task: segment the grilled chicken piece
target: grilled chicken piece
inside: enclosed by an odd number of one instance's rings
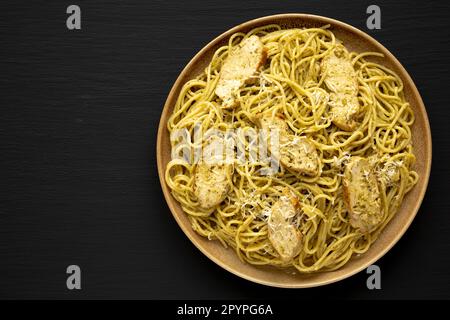
[[[350,215],[350,222],[353,227],[358,229],[363,233],[370,232],[381,223],[383,216],[383,212],[381,206],[381,198],[374,167],[367,159],[360,157],[352,157],[350,161],[345,168],[343,184],[344,190],[344,201],[347,209]]]
[[[288,262],[298,255],[301,249],[302,239],[302,235],[295,223],[301,210],[299,200],[287,187],[283,192],[284,194],[272,207],[270,216],[268,222],[269,240],[274,248],[278,253],[283,261]]]
[[[356,96],[354,96],[343,94],[339,94],[332,93],[330,96],[329,104],[331,108],[332,121],[337,127],[345,131],[353,131],[356,127],[358,123],[355,119],[358,115],[360,111],[360,107],[359,102]]]
[[[194,194],[198,197],[199,206],[204,209],[210,209],[220,204],[225,198],[229,190],[228,175],[230,169],[230,165],[223,164],[217,165],[212,165],[204,163],[200,163],[195,167],[194,184]]]
[[[264,114],[258,114],[255,119],[258,126],[262,129],[267,131],[268,134],[272,130],[278,130],[278,135],[279,133],[280,138],[286,139],[291,133],[287,124],[284,118],[281,114],[277,114],[273,117],[269,112]]]
[[[280,162],[283,167],[290,171],[310,176],[314,176],[318,174],[320,169],[319,162],[319,157],[316,149],[313,143],[306,137],[298,137],[291,133],[285,121],[280,114],[274,117],[268,113],[263,115],[259,115],[256,120],[261,129],[266,130],[267,134],[271,134],[271,131],[278,130],[279,144],[278,150],[273,146],[274,142],[272,141],[270,145],[270,150],[273,156]]]
[[[281,146],[281,153],[280,163],[287,169],[291,171],[301,173],[310,176],[316,176],[319,172],[319,158],[316,149],[314,145],[308,138],[304,137],[299,137],[293,136],[293,139],[289,141],[286,145]]]
[[[358,116],[361,107],[357,98],[358,90],[358,83],[357,76],[346,50],[341,44],[327,56],[322,59],[321,66],[321,71],[324,76],[324,83],[331,92],[328,104],[331,108],[332,119],[334,124],[341,129],[347,131],[353,131],[357,125],[356,119]]]
[[[247,83],[251,82],[252,78],[258,70],[265,62],[267,58],[267,51],[258,36],[254,35],[242,41],[238,46],[232,48],[228,56],[225,60],[222,66],[217,86],[215,92],[218,97],[222,99],[224,108],[230,108],[235,107],[237,103],[236,96],[237,91]]]

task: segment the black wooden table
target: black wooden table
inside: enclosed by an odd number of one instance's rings
[[[409,1],[377,1],[382,13],[382,29],[370,31],[366,27],[366,9],[373,1],[269,1],[257,0],[235,1],[88,1],[76,0],[81,9],[81,30],[67,30],[66,23],[68,1],[0,1],[0,120],[0,298],[345,298],[450,298],[450,260],[449,131],[450,99],[448,58],[450,54],[449,3],[423,0],[419,5]],[[214,37],[236,24],[261,16],[289,12],[302,12],[328,16],[351,24],[367,32],[387,47],[403,64],[415,81],[425,102],[431,122],[434,149],[432,174],[427,194],[417,218],[400,242],[378,262],[382,272],[382,290],[367,290],[365,272],[333,285],[307,290],[284,290],[265,287],[245,281],[221,269],[197,250],[180,230],[170,213],[162,195],[156,168],[155,146],[158,121],[166,97],[179,72],[195,53]],[[66,287],[66,267],[73,264],[80,265],[82,272],[82,289],[70,291]]]

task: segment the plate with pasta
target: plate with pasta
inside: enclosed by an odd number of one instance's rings
[[[385,47],[363,32],[344,23],[328,18],[304,14],[282,14],[252,20],[231,29],[211,41],[189,62],[172,87],[163,110],[158,131],[157,150],[158,171],[164,195],[172,214],[189,239],[209,258],[227,270],[248,280],[271,286],[294,288],[318,286],[341,280],[360,271],[374,263],[400,239],[416,215],[425,193],[431,166],[431,133],[425,107],[414,82],[399,62]]]

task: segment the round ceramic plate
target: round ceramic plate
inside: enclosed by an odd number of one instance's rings
[[[425,193],[429,177],[431,165],[431,134],[426,110],[417,88],[409,75],[396,58],[382,45],[365,33],[347,24],[328,18],[305,14],[283,14],[264,17],[246,22],[227,31],[213,40],[197,53],[180,74],[173,86],[166,101],[160,121],[157,140],[157,159],[158,171],[164,195],[170,209],[174,217],[183,231],[194,244],[198,248],[213,261],[225,269],[241,277],[261,284],[279,287],[295,288],[310,287],[328,284],[348,277],[366,268],[377,261],[381,257],[401,238],[413,220],[419,208]],[[414,152],[417,160],[414,168],[420,176],[417,184],[405,197],[402,205],[396,215],[367,252],[362,255],[353,257],[348,263],[338,270],[334,271],[309,274],[292,273],[285,270],[269,266],[261,267],[248,264],[240,261],[234,250],[225,248],[217,241],[210,241],[194,232],[186,215],[178,203],[172,196],[164,178],[166,165],[170,161],[171,149],[167,124],[168,118],[171,114],[181,88],[189,80],[201,73],[210,61],[216,49],[225,44],[231,35],[237,32],[247,32],[254,28],[270,24],[280,24],[283,28],[310,27],[320,27],[327,24],[331,25],[331,31],[342,41],[349,50],[358,52],[367,51],[374,51],[384,53],[384,58],[373,57],[367,59],[387,66],[395,71],[403,81],[406,98],[414,111],[416,119],[412,128]]]

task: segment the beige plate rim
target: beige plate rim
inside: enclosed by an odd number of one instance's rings
[[[392,53],[372,37],[360,30],[346,23],[330,18],[317,15],[298,13],[286,13],[266,16],[251,20],[238,25],[226,31],[214,39],[205,46],[192,58],[182,71],[173,85],[166,101],[162,112],[158,129],[157,142],[157,162],[158,172],[163,193],[166,201],[173,216],[182,230],[195,246],[207,257],[226,270],[240,277],[253,282],[269,286],[284,288],[303,288],[321,286],[342,280],[351,276],[367,268],[368,266],[373,264],[385,254],[396,244],[406,231],[412,222],[417,213],[424,198],[430,175],[432,154],[431,132],[427,113],[422,99],[413,81],[408,73]],[[295,19],[307,21],[315,21],[337,27],[343,28],[359,37],[363,38],[367,41],[371,42],[384,49],[387,58],[392,60],[395,65],[400,69],[403,80],[410,83],[413,93],[416,97],[419,108],[425,120],[425,134],[424,138],[427,142],[425,165],[425,174],[424,181],[421,186],[417,185],[420,189],[419,196],[416,200],[413,211],[409,216],[408,220],[386,247],[363,265],[339,276],[321,281],[314,281],[303,284],[282,284],[261,279],[251,276],[233,268],[222,262],[200,245],[200,243],[189,234],[181,222],[180,218],[177,214],[175,209],[176,201],[171,195],[170,191],[165,181],[165,169],[161,155],[163,150],[162,141],[162,136],[167,133],[167,120],[169,116],[170,105],[169,104],[182,81],[189,72],[191,66],[199,60],[208,50],[233,34],[251,26],[267,25],[278,19]]]

